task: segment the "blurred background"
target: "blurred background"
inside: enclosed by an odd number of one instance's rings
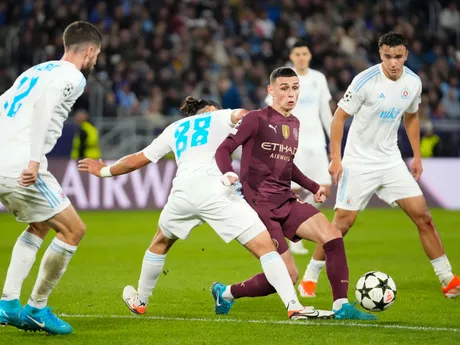
[[[307,40],[313,56],[311,67],[320,70],[326,75],[333,98],[331,105],[332,112],[346,88],[356,74],[379,61],[377,38],[392,29],[409,37],[410,53],[407,65],[420,76],[423,82],[423,94],[420,114],[422,121],[422,135],[440,137],[432,156],[460,157],[460,17],[458,1],[390,0],[360,1],[334,0],[215,0],[115,0],[111,1],[57,0],[0,1],[0,92],[4,92],[22,71],[44,60],[60,59],[63,53],[61,36],[66,25],[75,20],[88,20],[99,28],[104,37],[103,48],[95,71],[89,80],[84,94],[76,103],[63,135],[51,156],[77,158],[81,149],[75,139],[82,122],[92,123],[100,154],[105,159],[113,159],[143,148],[170,123],[180,117],[179,106],[187,95],[215,100],[225,107],[253,109],[263,107],[269,73],[273,68],[288,64],[289,47],[299,38]],[[406,157],[412,155],[409,144],[402,130],[399,146]]]

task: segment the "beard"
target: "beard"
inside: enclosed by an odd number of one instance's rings
[[[88,64],[89,65],[83,66],[82,65],[81,72],[84,76],[85,78],[89,78],[88,77],[91,73],[93,69],[93,66],[92,66]]]

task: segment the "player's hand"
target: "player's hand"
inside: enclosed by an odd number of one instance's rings
[[[78,170],[82,172],[87,172],[98,177],[101,177],[100,172],[103,167],[108,166],[100,159],[98,160],[86,158],[84,159],[79,161],[78,164]]]
[[[230,186],[235,184],[235,182],[239,179],[237,175],[232,173],[227,173],[227,175],[224,174],[221,178],[221,181],[224,186]]]
[[[336,186],[340,180],[342,176],[343,168],[342,164],[340,160],[331,160],[330,164],[329,165],[329,172],[333,179],[333,182]]]
[[[18,181],[19,185],[26,187],[35,184],[38,178],[38,174],[40,163],[34,161],[30,161],[28,165],[27,169],[25,169],[21,172],[20,177]]]
[[[420,178],[423,171],[421,158],[414,158],[411,165],[411,171],[412,175],[417,182]]]
[[[314,196],[314,199],[315,203],[324,203],[326,199],[326,191],[325,187],[321,186],[317,192]]]

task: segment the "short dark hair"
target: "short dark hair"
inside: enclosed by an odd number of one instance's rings
[[[406,37],[398,33],[394,32],[388,32],[379,38],[378,43],[378,47],[380,48],[384,45],[386,45],[390,47],[396,47],[401,45],[406,47],[407,50],[408,48],[408,41]]]
[[[291,48],[291,53],[295,48],[299,48],[304,47],[308,48],[308,43],[304,40],[297,40],[293,46]]]
[[[195,115],[201,110],[207,106],[213,106],[220,110],[222,107],[216,102],[211,100],[207,100],[201,99],[198,100],[190,96],[188,96],[185,100],[183,104],[180,108],[180,110],[183,114],[187,116],[191,116]]]
[[[292,68],[288,67],[279,67],[272,71],[272,72],[270,75],[270,83],[273,83],[277,78],[284,77],[294,77],[298,75],[296,73]]]
[[[63,38],[64,46],[66,50],[70,49],[74,46],[82,44],[91,43],[97,46],[101,46],[102,36],[98,29],[92,24],[88,22],[84,21],[76,21],[67,26],[63,34]]]

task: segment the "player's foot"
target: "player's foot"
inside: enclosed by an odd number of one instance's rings
[[[315,292],[317,283],[312,281],[301,280],[301,281],[298,286],[298,290],[301,296],[304,297],[310,297],[308,298],[316,297],[316,296]]]
[[[63,335],[72,333],[72,327],[66,322],[62,320],[52,313],[52,308],[47,307],[40,309],[33,307],[28,304],[26,304],[19,314],[20,321],[25,325],[29,326],[31,330],[35,330],[44,331],[51,334],[58,334]]]
[[[135,314],[145,314],[146,310],[146,304],[144,303],[140,303],[138,299],[138,293],[136,289],[132,286],[126,286],[123,291],[123,300],[130,311]]]
[[[347,303],[343,304],[340,310],[332,310],[335,314],[335,319],[346,320],[377,320],[377,317],[371,314],[366,313],[361,311],[354,307],[356,303],[355,301],[353,304]]]
[[[226,288],[226,285],[223,284],[218,282],[215,282],[211,287],[211,292],[215,302],[215,313],[218,315],[227,315],[235,301],[228,302],[228,301],[224,299],[222,295]]]
[[[0,325],[10,325],[21,329],[21,323],[19,319],[19,314],[22,308],[19,299],[12,300],[0,300]]]
[[[301,308],[303,309],[292,311],[294,310],[288,311],[288,318],[292,320],[296,320],[317,319],[330,319],[334,317],[334,312],[330,311],[315,309],[314,307],[309,306],[305,307]]]
[[[290,249],[291,253],[299,255],[306,255],[309,253],[308,249],[304,247],[302,242],[300,239],[300,241],[293,243],[295,242],[289,242]]]
[[[446,298],[450,299],[460,296],[460,279],[458,276],[454,275],[454,277],[448,285],[448,286],[442,288],[443,293]]]

